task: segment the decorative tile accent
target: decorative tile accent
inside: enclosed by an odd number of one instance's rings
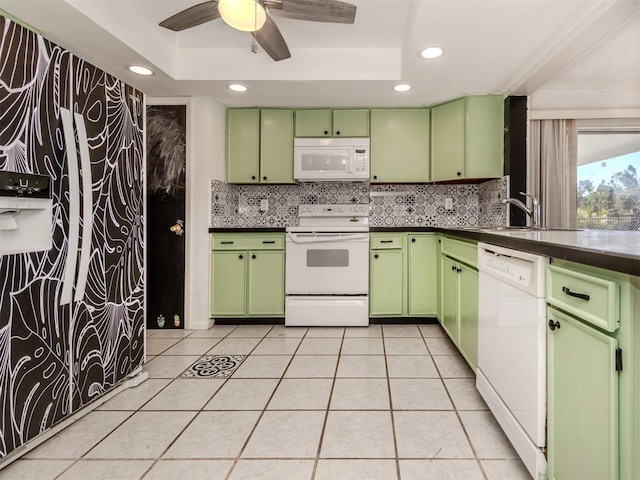
[[[244,355],[216,355],[214,356],[203,356],[184,372],[180,376],[180,378],[228,378],[242,362],[246,356]]]
[[[493,180],[479,184],[478,189],[479,219],[479,225],[488,227],[507,226],[507,206],[500,203],[501,200],[508,197],[509,187],[509,175],[499,179]]]
[[[508,193],[508,176],[480,184],[405,184],[333,183],[306,183],[290,185],[233,185],[213,180],[211,193],[212,207],[211,227],[215,228],[234,227],[278,227],[282,228],[298,225],[298,208],[300,204],[330,204],[353,203],[370,205],[370,226],[375,227],[474,226],[497,226],[506,224],[506,209],[500,202]],[[262,209],[262,200],[267,200],[267,209]],[[446,200],[451,198],[451,206]]]

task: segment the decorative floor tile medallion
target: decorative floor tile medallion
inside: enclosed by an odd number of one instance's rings
[[[244,355],[211,355],[209,356],[203,356],[184,372],[180,376],[180,378],[228,378],[242,362],[246,356]]]

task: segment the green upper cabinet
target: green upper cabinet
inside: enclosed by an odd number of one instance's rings
[[[250,109],[227,109],[226,155],[227,179],[229,183],[259,183],[260,137],[260,110],[256,108]]]
[[[414,182],[424,183],[429,181],[429,135],[430,109],[372,109],[371,114],[370,157],[370,169],[371,181],[375,183]]]
[[[261,128],[260,141],[260,183],[293,183],[293,131],[294,127],[293,120],[293,110],[275,109],[262,109],[260,123]]]
[[[332,124],[331,109],[310,109],[308,110],[295,110],[295,137],[332,137]]]
[[[369,137],[369,109],[360,109],[356,110],[352,109],[344,110],[333,110],[332,114],[333,122],[333,136],[338,137]]]
[[[444,181],[461,179],[497,178],[503,176],[503,100],[501,95],[480,95],[467,97],[433,107],[431,125],[431,181]]]
[[[369,137],[369,109],[339,109],[335,110],[327,109],[304,109],[295,111],[295,137]]]
[[[227,179],[228,183],[293,183],[293,110],[281,109],[227,109],[227,149],[226,153]]]
[[[458,178],[463,178],[464,164],[464,153],[465,149],[464,134],[465,130],[464,125],[465,110],[464,99],[462,99],[437,106],[432,108],[431,135],[431,156],[432,160],[431,173],[433,181],[447,180]]]

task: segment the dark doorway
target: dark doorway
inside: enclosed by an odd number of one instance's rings
[[[186,128],[186,105],[168,105],[164,106],[148,106],[146,123],[147,141],[147,282],[147,329],[169,329],[184,328],[185,268],[185,246],[186,150],[185,146]]]

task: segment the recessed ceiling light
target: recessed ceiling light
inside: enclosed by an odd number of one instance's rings
[[[244,92],[248,90],[249,89],[245,86],[241,84],[232,84],[228,85],[228,87],[230,90],[238,92]]]
[[[154,72],[150,69],[146,67],[138,65],[131,65],[127,67],[130,71],[139,75],[147,76],[154,75]]]
[[[408,91],[412,88],[411,85],[405,84],[399,84],[397,85],[396,85],[392,88],[397,92],[404,92]]]
[[[421,51],[420,55],[422,58],[429,59],[434,59],[440,57],[444,52],[444,50],[440,47],[432,46],[434,47],[428,47]]]

